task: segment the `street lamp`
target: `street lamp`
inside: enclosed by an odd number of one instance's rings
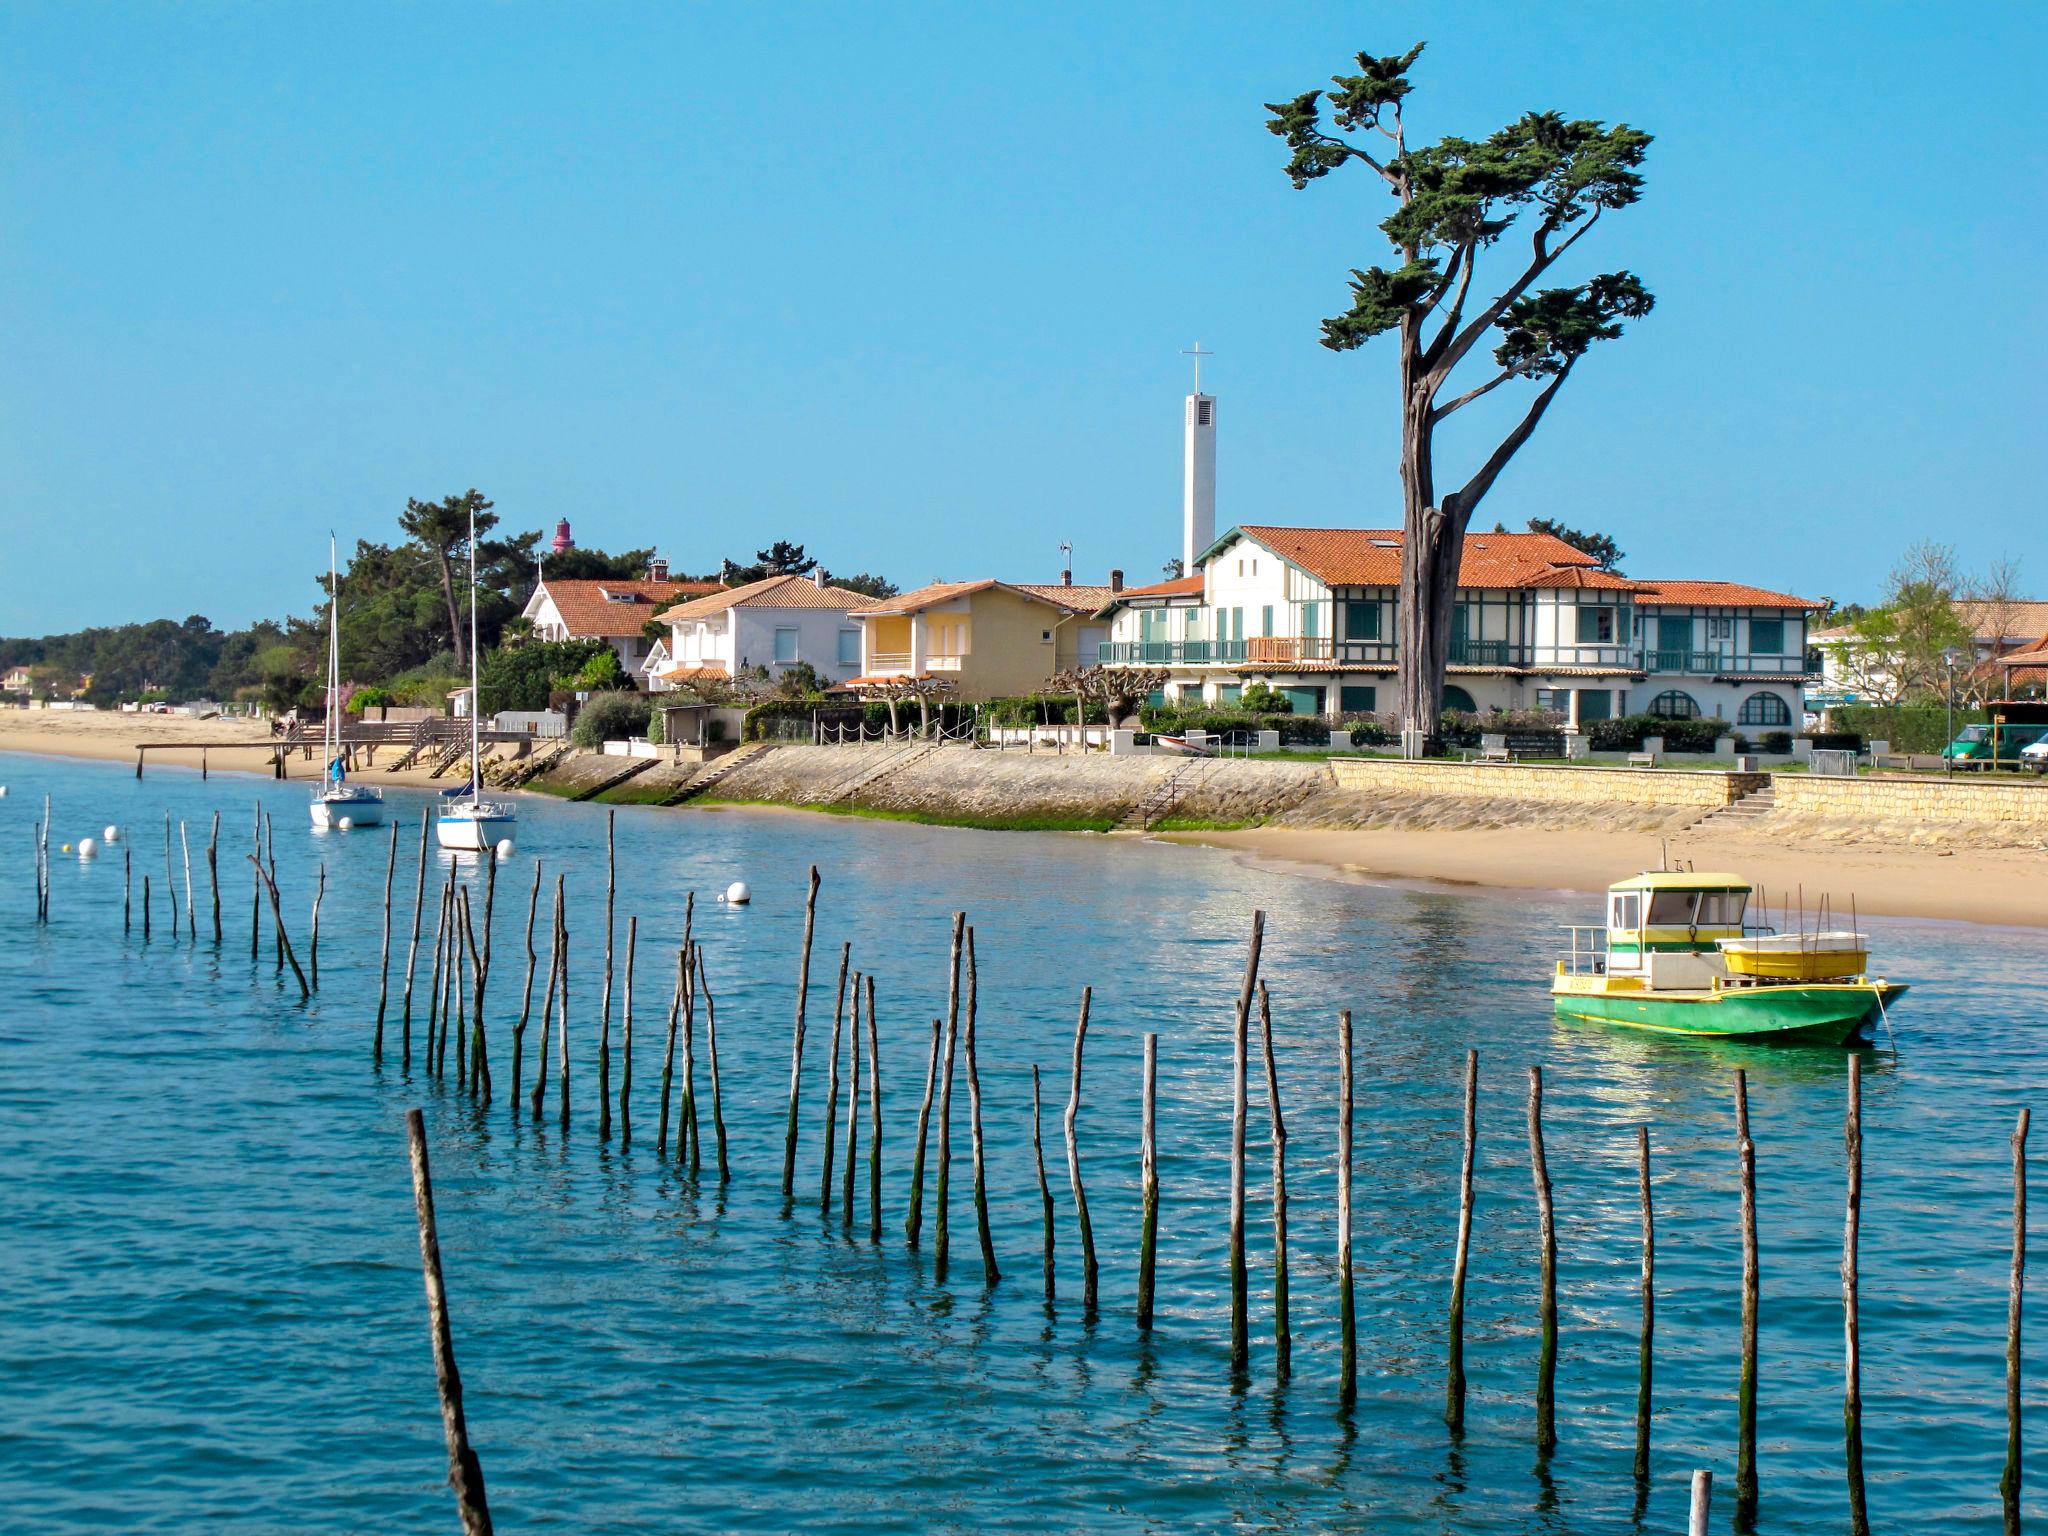
[[[1955,736],[1953,719],[1954,711],[1954,670],[1967,657],[1959,648],[1951,647],[1942,652],[1941,660],[1944,669],[1948,741],[1943,760],[1945,774],[1952,773],[1953,763],[1953,747]]]

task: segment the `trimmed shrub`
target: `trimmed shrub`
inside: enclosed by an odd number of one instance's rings
[[[591,698],[579,713],[571,731],[571,739],[579,746],[589,749],[600,747],[606,740],[631,739],[644,736],[648,729],[652,712],[652,701],[645,695],[610,690]]]
[[[1727,722],[1714,718],[1671,718],[1647,715],[1633,715],[1587,723],[1584,728],[1593,749],[1601,751],[1639,751],[1648,737],[1661,737],[1669,752],[1712,753],[1721,738],[1730,734]]]

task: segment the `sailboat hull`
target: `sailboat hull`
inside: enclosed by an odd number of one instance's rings
[[[515,830],[515,818],[508,810],[499,814],[473,814],[465,810],[437,815],[435,823],[436,842],[441,849],[451,851],[484,852],[495,848],[499,842],[511,840]]]
[[[321,828],[333,828],[345,817],[353,827],[374,827],[382,824],[384,807],[381,797],[373,791],[357,795],[319,795],[310,803],[310,813],[313,826]]]

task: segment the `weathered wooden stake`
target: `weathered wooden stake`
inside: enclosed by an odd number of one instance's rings
[[[452,1022],[457,1054],[457,1081],[459,1090],[466,1080],[464,1051],[466,1005],[463,988],[465,959],[463,926],[468,908],[468,888],[466,883],[457,888],[450,907],[449,938],[449,956],[444,979],[446,991],[444,995],[438,1068],[444,1079]]]
[[[1453,1267],[1448,1330],[1448,1356],[1446,1422],[1454,1433],[1463,1431],[1467,1383],[1464,1361],[1464,1314],[1474,1208],[1474,1176],[1476,1145],[1476,1098],[1478,1055],[1476,1049],[1467,1049],[1463,1107],[1463,1150],[1460,1185],[1460,1211]]]
[[[978,977],[973,928],[966,929],[967,990],[964,1041],[965,1062],[970,1100],[970,1122],[973,1187],[972,1196],[986,1280],[991,1284],[1001,1278],[994,1251],[988,1205],[985,1168],[982,1106],[978,1075],[977,1047]]]
[[[1635,1449],[1633,1475],[1639,1485],[1647,1484],[1650,1476],[1650,1442],[1652,1407],[1654,1312],[1654,1226],[1648,1126],[1638,1126],[1639,1187],[1642,1233],[1640,1284],[1641,1315]]]
[[[850,972],[850,943],[844,943],[836,986],[821,1155],[820,1213],[829,1213],[832,1192],[840,1082],[840,1050],[847,998],[847,983]]]
[[[438,906],[428,1003],[426,1057],[426,1069],[430,1076],[436,1071],[437,1025],[442,1010],[444,990],[442,976],[446,954],[446,931],[453,899],[453,878],[444,882]]]
[[[260,957],[260,922],[263,897],[260,868],[252,876],[251,960],[254,964]],[[260,858],[263,850],[263,815],[260,800],[255,807],[253,839],[255,856]]]
[[[781,1190],[786,1203],[792,1196],[798,1132],[798,1116],[810,962],[815,923],[816,902],[820,881],[817,865],[811,865],[809,873],[793,1035],[791,1075]]]
[[[701,993],[705,1006],[708,1062],[712,1089],[712,1116],[720,1180],[724,1182],[730,1179],[726,1129],[722,1114],[722,1099],[715,1028],[715,1000],[711,993],[703,964],[702,945],[696,947],[696,986],[692,996]],[[693,1158],[696,1154],[696,1140],[693,1132]]]
[[[842,1158],[842,1223],[849,1231],[852,1225],[857,1163],[862,1057],[861,1021],[861,975],[856,971],[851,1002],[849,1042],[848,1116],[846,1126],[844,1154]]]
[[[325,891],[325,874],[324,861],[320,861],[317,871],[316,893],[312,906],[309,939],[309,959],[311,982],[316,989],[319,984],[318,954],[319,938],[319,919]],[[189,892],[188,893],[188,917],[190,909]]]
[[[211,897],[211,915],[214,943],[219,946],[223,939],[218,870],[218,849],[220,822],[220,813],[217,809],[212,815],[210,836],[206,851]]]
[[[274,880],[259,860],[251,858],[251,862],[255,867],[268,896],[280,942],[301,989],[302,999],[310,997],[310,988],[285,931],[277,889]],[[145,881],[145,936],[147,936],[147,885]]]
[[[1079,1109],[1084,1043],[1090,1013],[1092,988],[1083,987],[1074,1040],[1069,1097],[1064,1118],[1065,1145],[1082,1250],[1084,1312],[1091,1317],[1097,1309],[1098,1289],[1098,1270],[1086,1197],[1080,1169],[1076,1126]]]
[[[598,1058],[599,1137],[609,1139],[611,1128],[610,1080],[611,1037],[610,1032],[614,978],[615,810],[607,810],[607,875],[605,909],[605,949]]]
[[[1242,1375],[1248,1368],[1248,1279],[1245,1223],[1248,1026],[1261,949],[1265,913],[1254,910],[1252,932],[1234,1022],[1232,1080],[1232,1117],[1229,1256],[1231,1292],[1231,1363],[1233,1372]]]
[[[485,932],[480,941],[473,931],[470,907],[466,891],[464,897],[464,935],[468,946],[473,990],[471,1006],[469,1080],[470,1090],[482,1105],[488,1106],[492,1096],[492,1076],[489,1064],[485,999],[491,965],[489,933],[490,914],[489,877],[486,879],[487,892],[485,907]]]
[[[868,1042],[870,1127],[869,1132],[869,1170],[870,1242],[879,1244],[882,1238],[882,1121],[878,1034],[875,1013],[874,978],[866,978],[866,1022]]]
[[[1042,1123],[1039,1068],[1035,1062],[1032,1066],[1033,1105],[1033,1148],[1043,1216],[1043,1275],[1045,1300],[1051,1303],[1055,1298],[1055,1236],[1054,1207],[1046,1174],[1042,1148]],[[935,1020],[934,1045],[936,1050],[937,1024]]]
[[[398,838],[398,824],[395,818],[391,825],[388,842],[387,873],[382,906],[382,938],[380,958],[380,990],[373,1037],[373,1063],[381,1063],[385,1022],[388,1002],[392,901]],[[214,856],[209,848],[209,865]],[[216,924],[218,919],[216,886]]]
[[[531,995],[538,957],[533,938],[542,879],[542,861],[536,858],[525,935],[525,947],[527,962],[520,1015],[513,1032],[511,1098],[515,1119],[523,1087],[523,1036],[530,1023]],[[388,897],[387,893],[387,933],[388,929]]]
[[[1734,1073],[1740,1188],[1743,1261],[1741,1324],[1741,1359],[1737,1398],[1738,1440],[1733,1519],[1737,1529],[1746,1530],[1754,1524],[1758,1504],[1757,1431],[1759,1266],[1755,1185],[1755,1151],[1750,1131],[1745,1071],[1739,1068]]]
[[[178,825],[183,871],[188,939],[196,944],[196,907],[194,899],[189,841],[186,823],[181,819]],[[317,965],[315,971],[315,983],[317,986]]]
[[[954,913],[950,951],[945,1045],[942,1059],[939,1107],[938,1162],[935,1184],[935,1278],[943,1282],[947,1274],[950,1248],[950,1141],[952,1089],[959,1028],[960,989],[965,922],[965,913]]]
[[[670,1125],[675,1047],[683,994],[690,962],[690,927],[695,895],[691,892],[686,894],[686,915],[685,934],[677,955],[677,970],[669,1013],[663,1066],[659,1121],[657,1137],[657,1155],[666,1156],[668,1151],[668,1130]]]
[[[146,872],[142,879],[142,896],[143,936],[145,943],[151,942],[152,930],[151,877]]]
[[[1845,1466],[1849,1503],[1851,1536],[1868,1536],[1870,1526],[1865,1502],[1860,1389],[1860,1332],[1858,1259],[1862,1171],[1861,1108],[1861,1054],[1849,1056],[1848,1098],[1845,1122],[1845,1148],[1847,1171],[1844,1242],[1841,1270],[1844,1310],[1845,1348],[1844,1414]],[[1750,1283],[1745,1269],[1745,1306]],[[1738,1482],[1738,1517],[1741,1509],[1741,1490]]]
[[[1159,1202],[1156,1137],[1156,1093],[1157,1033],[1144,1034],[1141,1091],[1141,1234],[1135,1322],[1140,1332],[1149,1331],[1153,1325]],[[1048,1296],[1051,1292],[1051,1231],[1048,1219],[1046,1257]],[[1043,1189],[1049,1218],[1051,1197]]]
[[[2007,1458],[2000,1484],[2005,1536],[2020,1536],[2022,1390],[2021,1328],[2027,1240],[2027,1194],[2026,1149],[2030,1112],[2022,1108],[2011,1139],[2014,1183],[2013,1235],[2006,1356],[2007,1418]]]
[[[1285,1157],[1287,1135],[1282,1114],[1273,1044],[1270,998],[1264,979],[1257,983],[1263,1059],[1270,1116],[1272,1152],[1272,1194],[1274,1233],[1274,1320],[1276,1377],[1284,1380],[1291,1375],[1291,1329],[1289,1303],[1287,1200]]]
[[[1339,1089],[1338,1100],[1337,1229],[1340,1341],[1340,1402],[1347,1410],[1355,1403],[1357,1374],[1356,1328],[1352,1238],[1353,1088],[1352,1017],[1348,1009],[1339,1014]]]
[[[1539,1064],[1530,1066],[1528,1121],[1532,1173],[1539,1215],[1540,1253],[1540,1335],[1536,1402],[1538,1454],[1546,1456],[1556,1448],[1554,1389],[1557,1349],[1556,1244],[1551,1181],[1547,1168],[1541,1122],[1542,1094],[1542,1070]]]
[[[634,974],[637,940],[637,915],[629,918],[625,970],[621,1080],[619,1094],[619,1119],[622,1148],[631,1144],[630,1104],[632,1091]]]
[[[1694,1471],[1692,1479],[1688,1532],[1688,1536],[1708,1536],[1711,1505],[1712,1475],[1711,1470],[1699,1469]]]
[[[558,1107],[561,1128],[566,1132],[571,1120],[571,1079],[568,1037],[570,964],[569,951],[570,934],[566,921],[566,908],[561,908],[558,917],[558,964],[559,972],[556,998],[558,1027],[557,1044]]]
[[[174,942],[179,924],[179,912],[172,854],[172,817],[167,809],[164,815],[164,854],[165,888],[170,911],[170,932]]]
[[[124,895],[123,912],[124,922],[124,935],[132,930],[132,846],[123,841]]]
[[[687,1159],[688,1172],[694,1180],[701,1172],[701,1136],[700,1111],[695,1088],[695,1027],[697,1000],[700,991],[698,966],[700,946],[693,941],[683,1000],[683,1086],[677,1145],[678,1162]]]
[[[943,1027],[941,1019],[933,1018],[926,1082],[918,1120],[917,1139],[914,1152],[906,1228],[907,1244],[914,1248],[920,1243],[922,1203],[928,1129],[935,1093],[939,1052]]]
[[[537,1122],[542,1116],[545,1090],[549,1074],[549,1039],[553,1021],[555,991],[560,968],[560,950],[563,918],[564,876],[558,874],[552,922],[549,964],[540,1019],[541,1032],[536,1053],[536,1080],[530,1096],[530,1113]]]
[[[449,1463],[448,1482],[455,1492],[465,1536],[491,1536],[492,1528],[481,1465],[468,1437],[460,1379],[455,1358],[442,1267],[422,1111],[416,1108],[408,1110],[406,1118],[423,1272],[429,1312],[431,1339]]]
[[[422,920],[428,846],[432,817],[424,811],[422,817],[415,904],[408,951],[402,1001],[402,1026],[404,1067],[409,1070],[411,1058],[411,1031],[413,991]]]

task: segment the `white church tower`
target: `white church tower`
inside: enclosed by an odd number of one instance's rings
[[[1194,358],[1194,391],[1185,398],[1184,456],[1183,569],[1188,576],[1196,574],[1196,559],[1212,545],[1216,536],[1215,491],[1216,399],[1200,391],[1200,363],[1205,354],[1198,342],[1187,354]]]

